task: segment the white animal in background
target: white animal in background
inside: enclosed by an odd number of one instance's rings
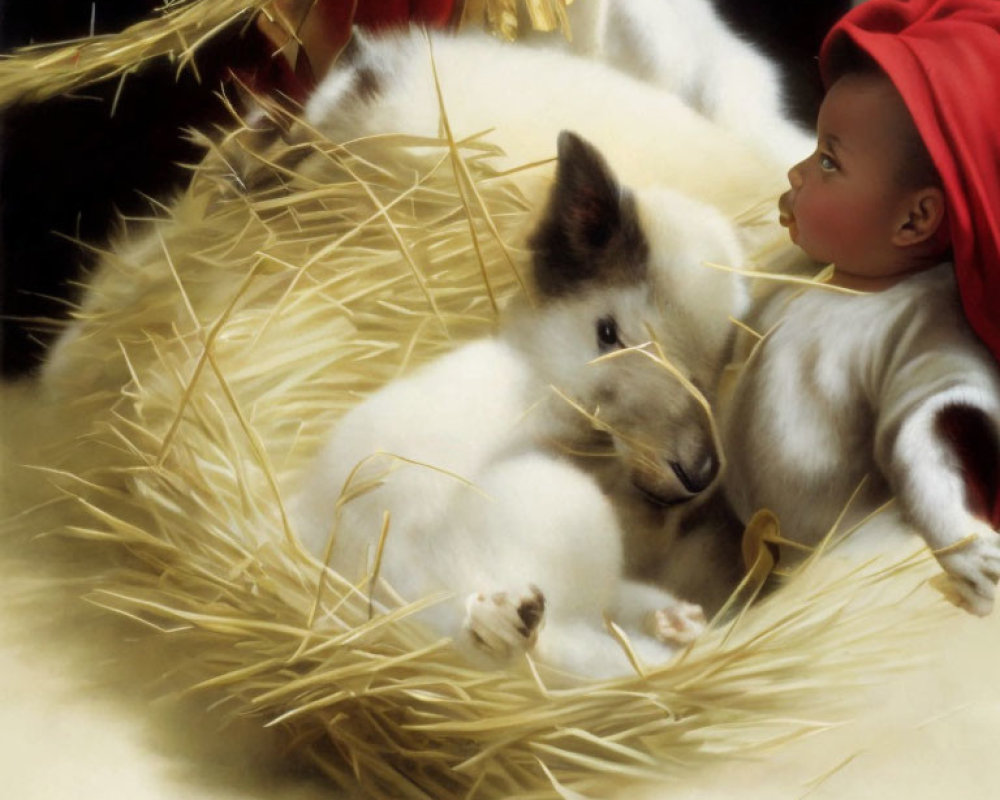
[[[514,169],[553,158],[557,132],[572,129],[593,143],[613,164],[622,182],[632,187],[666,186],[715,206],[732,218],[783,190],[787,168],[799,150],[776,159],[747,143],[741,132],[714,122],[679,94],[591,58],[581,57],[555,45],[507,44],[481,34],[429,34],[417,28],[359,36],[313,93],[305,109],[308,121],[333,141],[349,141],[363,136],[399,133],[436,137],[442,129],[441,102],[456,139],[483,133],[505,153],[491,161],[500,169]],[[530,205],[541,209],[551,181],[551,170],[543,167],[516,172],[509,177],[523,190]],[[741,237],[761,234],[769,240],[778,229],[776,206],[770,230],[741,229]],[[774,117],[775,129],[790,126],[785,118]],[[748,250],[757,242],[746,240]]]
[[[530,649],[539,662],[579,675],[601,677],[631,672],[624,650],[603,628],[606,613],[628,634],[637,655],[647,663],[662,662],[702,627],[701,609],[624,576],[622,534],[613,503],[598,484],[611,470],[625,477],[634,501],[673,504],[698,495],[714,482],[719,463],[709,417],[692,384],[710,396],[726,357],[732,331],[728,316],[740,313],[746,298],[739,280],[702,262],[739,263],[742,253],[731,225],[714,209],[668,190],[630,191],[621,187],[598,151],[572,133],[559,136],[557,175],[551,196],[532,238],[536,303],[510,311],[497,337],[474,341],[377,392],[345,416],[306,473],[292,506],[295,530],[316,554],[323,553],[332,531],[332,566],[351,580],[371,575],[386,512],[389,525],[379,576],[410,601],[447,589],[456,598],[423,612],[430,626],[453,637],[464,650],[495,665]],[[368,488],[337,508],[339,498],[364,485]]]
[[[572,32],[571,40],[551,35],[529,37],[530,41],[565,47],[590,59],[602,61],[675,95],[709,119],[728,130],[769,159],[788,166],[807,156],[814,147],[814,135],[790,119],[782,93],[782,81],[778,67],[761,51],[730,28],[709,0],[589,0],[571,4],[567,10]],[[521,28],[529,29],[527,18]]]
[[[561,129],[577,130],[610,159],[623,183],[638,188],[663,185],[712,205],[733,218],[784,190],[786,169],[800,154],[758,147],[761,139],[781,142],[791,125],[767,97],[775,92],[767,60],[751,51],[741,60],[746,47],[719,21],[704,0],[696,0],[701,9],[666,19],[674,4],[664,2],[648,32],[652,38],[634,51],[678,55],[675,65],[660,64],[654,77],[609,55],[627,48],[628,1],[617,5],[601,52],[575,55],[562,46],[558,35],[547,36],[545,45],[507,44],[481,33],[428,35],[417,29],[358,36],[313,93],[306,107],[306,121],[332,142],[348,142],[359,137],[397,132],[437,137],[442,127],[434,70],[436,66],[445,110],[457,139],[489,131],[488,138],[502,148],[506,156],[491,159],[499,170],[553,159],[556,136]],[[115,391],[128,376],[127,370],[108,373],[106,359],[90,359],[88,342],[100,336],[86,320],[110,305],[126,307],[142,300],[152,280],[171,281],[157,236],[138,236],[115,245],[114,257],[103,259],[81,300],[81,318],[69,325],[52,347],[40,377],[54,397],[73,396],[80,386],[102,382]],[[521,245],[533,226],[551,184],[551,167],[543,166],[510,174],[534,211],[526,216],[523,230],[512,234],[511,245]],[[767,224],[739,227],[739,235],[747,253],[779,231],[776,209]],[[198,219],[202,211],[201,198],[184,196],[171,210],[177,220]],[[588,39],[586,10],[600,4],[580,1],[570,7],[582,41]],[[317,180],[328,180],[327,164],[320,159],[296,165],[303,170],[318,169]],[[115,278],[122,268],[138,272],[142,278],[129,282]],[[757,109],[753,122],[736,108],[745,102]],[[704,99],[717,96],[735,105],[716,108]],[[714,52],[732,52],[731,59],[706,55],[710,42]],[[765,132],[754,142],[746,134],[751,128]],[[736,92],[723,88],[735,81],[747,82]]]

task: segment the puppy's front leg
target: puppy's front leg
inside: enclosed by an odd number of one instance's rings
[[[620,585],[613,620],[627,631],[633,631],[650,636],[667,645],[682,646],[694,641],[706,628],[706,617],[701,605],[682,601],[658,587],[634,581],[625,580]]]
[[[521,593],[501,591],[495,592],[480,592],[470,595],[466,601],[466,614],[462,626],[462,634],[476,650],[498,661],[505,661],[531,649],[535,644],[545,611],[545,597],[536,586],[531,586]]]

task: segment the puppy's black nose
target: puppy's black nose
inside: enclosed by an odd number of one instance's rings
[[[704,458],[696,467],[686,467],[678,462],[670,462],[671,468],[684,488],[693,494],[698,494],[709,486],[715,478],[718,472],[719,465],[717,457],[713,453]]]

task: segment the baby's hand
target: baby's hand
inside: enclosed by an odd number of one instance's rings
[[[983,522],[977,522],[968,539],[935,553],[940,564],[951,579],[949,599],[973,614],[984,616],[992,611],[1000,572],[1000,535]]]

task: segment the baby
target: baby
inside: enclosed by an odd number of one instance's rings
[[[819,113],[816,151],[789,171],[790,189],[780,199],[780,216],[792,239],[811,259],[832,265],[828,284],[805,288],[784,284],[757,303],[748,323],[764,336],[753,348],[723,406],[723,436],[729,463],[725,490],[732,507],[744,521],[759,507],[771,508],[780,519],[785,537],[816,545],[835,525],[910,529],[923,537],[953,581],[957,602],[978,615],[991,611],[1000,571],[1000,535],[996,534],[1000,415],[1000,384],[995,360],[1000,354],[1000,216],[1000,150],[1000,135],[993,120],[1000,97],[1000,4],[991,0],[869,0],[844,16],[825,40],[819,60],[828,91]],[[894,497],[886,513],[867,519]]]

